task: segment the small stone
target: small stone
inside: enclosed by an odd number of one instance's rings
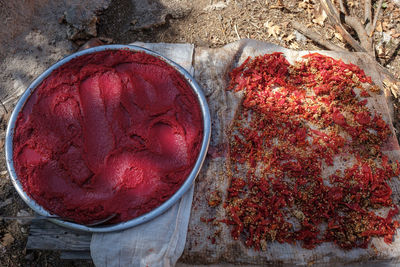
[[[304,43],[308,40],[307,39],[304,35],[299,32],[295,30],[294,33],[295,33],[296,41],[299,42]]]
[[[91,39],[82,45],[78,50],[79,51],[87,49],[93,47],[100,46],[104,44],[100,39],[96,38],[93,38]]]
[[[67,33],[68,39],[73,40],[79,39],[80,36],[79,35],[80,31],[76,28],[70,25],[68,25],[67,29]]]
[[[202,10],[207,11],[222,10],[226,8],[227,6],[227,5],[224,1],[220,1],[216,3],[207,6]]]
[[[17,216],[30,216],[31,215],[28,211],[24,210],[21,210],[17,212]]]
[[[105,37],[99,37],[99,39],[103,42],[107,44],[111,44],[115,41],[111,38]]]
[[[67,31],[67,35],[69,39],[74,41],[80,39],[86,39],[92,37],[97,37],[97,26],[98,18],[95,13],[93,9],[83,4],[77,4],[79,5],[74,5],[67,9],[64,13],[65,21],[68,25]]]
[[[33,253],[29,253],[25,255],[25,260],[30,261],[32,261],[34,258],[34,254]]]
[[[27,216],[31,216],[31,215],[28,211],[24,210],[20,210],[19,212],[18,210],[17,217],[20,216],[22,217]],[[21,220],[17,220],[18,224],[23,225],[28,225],[30,222],[30,220],[23,219]]]
[[[387,43],[389,43],[391,40],[391,35],[384,32],[382,32],[382,42]]]
[[[92,36],[95,37],[97,36],[97,24],[98,20],[97,16],[94,16],[89,23],[86,29],[87,34]]]

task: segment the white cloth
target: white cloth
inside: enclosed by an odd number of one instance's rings
[[[94,233],[90,244],[91,256],[95,265],[99,267],[106,266],[166,266],[174,266],[184,250],[193,196],[194,185],[193,185],[178,202],[162,215],[146,223],[140,225],[120,232],[104,233]],[[192,60],[193,56],[194,46],[190,44],[168,44],[160,43],[156,44],[134,43],[134,45],[142,46],[157,52],[177,63],[193,74]]]

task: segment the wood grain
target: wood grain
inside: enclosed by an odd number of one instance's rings
[[[62,251],[60,254],[60,258],[66,260],[92,260],[90,253],[90,251]]]
[[[89,251],[90,249],[91,234],[89,233],[75,231],[63,228],[47,221],[43,220],[33,220],[31,224],[30,230],[26,247],[26,249],[56,250],[63,251]]]

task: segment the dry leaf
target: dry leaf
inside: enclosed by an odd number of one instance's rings
[[[329,28],[328,28],[326,32],[325,31],[325,35],[326,39],[330,40],[331,39],[335,36],[335,31]]]
[[[391,36],[393,38],[399,38],[400,37],[400,33],[392,33]]]
[[[275,37],[276,38],[280,35],[281,31],[280,27],[276,25],[272,22],[267,21],[267,22],[264,23],[264,27],[268,28],[267,29],[268,37],[272,36],[271,35]]]
[[[298,4],[298,7],[304,9],[308,9],[309,5],[309,1],[308,0],[304,0]]]
[[[378,22],[376,26],[376,29],[374,29],[378,32],[382,32],[383,31],[382,28],[382,23],[380,22]]]
[[[13,243],[14,242],[14,238],[10,233],[6,233],[3,237],[1,241],[2,245],[5,247]]]
[[[386,10],[391,11],[395,8],[395,6],[393,2],[386,3],[387,5],[387,6]]]
[[[283,38],[284,41],[288,43],[289,43],[295,39],[295,34],[293,33],[289,34],[288,36]]]
[[[385,20],[381,22],[383,31],[387,31],[389,28],[389,22],[386,20]]]
[[[394,83],[387,79],[385,79],[384,78],[383,83],[385,90],[390,90],[390,91],[394,96],[395,98],[399,98],[398,97],[400,93],[400,83]]]
[[[377,51],[378,57],[383,58],[387,57],[386,56],[386,50],[384,46],[380,45],[381,46],[377,46]]]
[[[280,24],[282,27],[283,28],[288,28],[288,26],[290,23],[288,20],[287,22],[283,22]]]
[[[289,48],[294,49],[299,49],[299,44],[298,46],[297,42],[294,42],[290,44],[289,47]]]
[[[299,47],[298,43],[294,40],[296,40],[296,34],[293,32],[291,33],[285,37],[284,36],[283,41],[290,47],[288,48],[294,49],[298,49]]]
[[[334,35],[336,38],[342,42],[344,41],[344,40],[341,34],[337,32],[335,32]]]
[[[311,21],[321,26],[324,26],[324,23],[327,17],[328,17],[325,12],[324,10],[321,10],[317,16]]]
[[[306,9],[308,6],[308,4],[303,2],[300,2],[298,5],[299,8]]]

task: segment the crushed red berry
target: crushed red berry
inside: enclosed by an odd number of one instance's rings
[[[257,250],[265,248],[266,242],[294,243],[300,242],[304,248],[311,249],[324,242],[333,242],[342,249],[367,248],[372,237],[382,237],[386,243],[391,243],[399,222],[393,219],[398,213],[398,208],[392,199],[392,191],[387,181],[400,174],[399,162],[391,162],[381,149],[392,133],[389,126],[378,113],[368,109],[368,99],[377,93],[376,87],[358,66],[318,54],[310,54],[292,66],[280,52],[248,59],[230,73],[231,81],[228,90],[243,91],[244,99],[230,129],[229,158],[232,167],[231,182],[224,205],[228,216],[222,221],[231,227],[231,235],[236,240],[242,240],[247,246]],[[327,174],[326,169],[337,170],[332,174]],[[375,211],[386,210],[386,215],[379,214]],[[345,168],[337,168],[338,161]]]

